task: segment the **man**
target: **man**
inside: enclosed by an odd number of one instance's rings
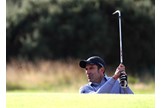
[[[114,75],[112,77],[108,77],[105,73],[105,63],[103,59],[98,56],[93,56],[87,59],[88,60],[83,60],[79,62],[80,67],[85,69],[88,80],[89,83],[80,88],[79,92],[82,93],[104,93],[121,94],[133,94],[132,90],[127,86],[126,88],[122,88],[120,85],[119,80],[121,72],[126,76],[127,79],[127,75],[125,71],[125,66],[122,64],[119,65],[116,70]]]

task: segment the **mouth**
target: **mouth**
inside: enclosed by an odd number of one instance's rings
[[[89,80],[92,79],[92,75],[87,75],[87,77]]]

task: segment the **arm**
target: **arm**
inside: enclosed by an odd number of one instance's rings
[[[110,78],[107,82],[96,91],[96,93],[110,93],[116,81],[114,78]]]
[[[115,72],[115,73],[112,78],[111,78],[102,86],[98,89],[96,93],[114,93],[129,94],[133,94],[132,90],[128,87],[124,88],[121,87],[119,81],[120,80],[116,80],[120,77],[120,74],[123,70],[125,75],[126,75],[125,70],[125,66],[122,64],[120,64],[117,68]]]
[[[115,93],[119,94],[117,93],[124,94],[134,94],[130,88],[129,87],[125,88],[121,88],[121,87],[118,80],[113,79],[115,78],[110,78],[107,82],[96,91],[96,93]],[[115,85],[116,90],[114,92],[114,88],[113,88]]]

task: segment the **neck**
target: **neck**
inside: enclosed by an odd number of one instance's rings
[[[101,83],[101,82],[104,77],[105,76],[99,76],[101,77],[98,79],[99,80],[94,83]]]

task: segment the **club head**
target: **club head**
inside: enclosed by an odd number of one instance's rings
[[[120,17],[121,15],[120,10],[115,10],[117,11],[113,12],[113,15],[117,13],[118,13]]]

